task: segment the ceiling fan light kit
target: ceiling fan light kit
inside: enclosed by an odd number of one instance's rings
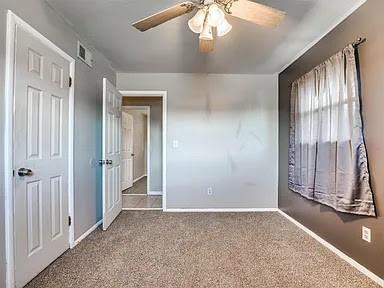
[[[207,20],[208,24],[212,26],[212,27],[216,27],[225,19],[225,15],[223,11],[216,4],[212,4],[209,6]]]
[[[206,18],[207,10],[208,9],[204,8],[198,10],[195,16],[188,21],[188,25],[191,31],[192,31],[195,33],[201,33],[203,30],[203,26]]]
[[[134,27],[143,32],[175,18],[191,12],[197,9],[196,14],[188,21],[188,25],[191,31],[199,35],[200,51],[206,53],[213,51],[215,37],[222,37],[226,35],[232,30],[232,25],[226,20],[226,15],[238,18],[263,26],[273,28],[277,27],[285,17],[286,13],[276,9],[248,0],[193,0],[183,2],[132,24]]]
[[[199,39],[209,41],[213,41],[213,31],[212,26],[205,22],[203,26],[203,29],[201,33],[200,34]]]
[[[217,30],[216,36],[221,37],[227,35],[231,31],[232,27],[225,18],[225,14],[223,10],[216,4],[210,4],[207,13],[206,10],[207,10],[206,6],[198,10],[197,15],[191,19],[193,19],[198,15],[202,14],[200,11],[204,10],[206,17],[203,22],[203,29],[200,33],[199,39],[214,41],[214,38],[212,34],[213,28],[216,28]],[[191,29],[195,27],[190,26],[191,30],[196,33],[199,33],[197,29]],[[208,33],[210,34],[208,37]]]
[[[228,34],[232,29],[232,25],[228,23],[229,22],[225,19],[224,19],[217,28],[217,35],[218,37],[222,37]]]

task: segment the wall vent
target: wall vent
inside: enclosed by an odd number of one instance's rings
[[[91,52],[79,41],[78,40],[78,44],[77,55],[79,59],[80,59],[90,67],[93,67],[93,56]]]

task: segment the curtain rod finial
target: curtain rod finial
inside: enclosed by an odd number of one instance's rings
[[[365,42],[366,42],[367,39],[366,38],[358,37],[355,42],[352,43],[353,46],[356,47]]]

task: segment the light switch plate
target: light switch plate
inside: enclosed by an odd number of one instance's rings
[[[179,146],[179,141],[177,140],[173,140],[173,148],[178,148]]]
[[[364,226],[362,226],[362,239],[367,242],[371,243],[371,229]]]

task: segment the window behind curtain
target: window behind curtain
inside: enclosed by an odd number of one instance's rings
[[[290,124],[289,167],[289,188],[307,198],[329,206],[338,211],[362,215],[375,216],[375,209],[370,182],[366,149],[363,136],[358,77],[354,46],[349,46],[295,81],[292,85],[291,100]]]

